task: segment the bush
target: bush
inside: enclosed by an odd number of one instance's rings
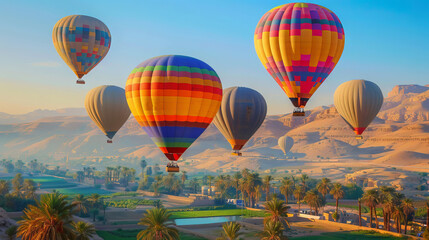
[[[363,193],[363,192],[362,188],[353,183],[349,184],[346,184],[344,187],[344,199],[352,199],[356,200],[362,197]]]
[[[339,214],[336,212],[335,211],[332,215],[332,218],[335,220],[333,221],[338,221],[339,217]]]

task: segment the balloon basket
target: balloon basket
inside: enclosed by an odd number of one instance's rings
[[[293,116],[305,116],[305,112],[303,108],[295,108],[293,112]]]
[[[242,153],[240,152],[232,152],[231,155],[236,156],[242,156]]]
[[[178,167],[177,163],[173,162],[171,162],[167,164],[166,168],[166,172],[179,172],[179,165]]]
[[[107,143],[113,143],[113,141],[109,139],[108,138]]]
[[[359,140],[363,139],[363,136],[359,135],[355,137],[357,138],[355,139],[359,139]]]
[[[85,81],[81,79],[78,79],[76,82],[76,84],[85,84]]]

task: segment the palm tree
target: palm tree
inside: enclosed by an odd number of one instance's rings
[[[5,195],[8,193],[9,193],[10,189],[10,182],[6,180],[0,180],[0,195],[4,196]]]
[[[316,187],[318,192],[320,192],[322,195],[325,200],[326,198],[326,196],[329,192],[331,187],[331,183],[330,179],[326,178],[322,178],[322,180],[318,183]]]
[[[211,189],[212,185],[212,182],[214,178],[215,177],[208,175],[210,176],[207,176],[208,181],[209,185],[209,196],[213,195],[212,194],[212,187]]]
[[[405,220],[405,216],[403,207],[399,205],[400,206],[396,205],[393,210],[392,215],[392,216],[395,221],[396,225],[397,233],[401,233],[401,221],[403,221]]]
[[[72,216],[73,205],[68,203],[66,199],[67,197],[56,192],[56,193],[42,195],[41,200],[36,202],[36,206],[30,205],[23,211],[24,215],[22,220],[18,222],[19,226],[17,236],[22,238],[22,240],[45,239],[58,239],[56,240],[74,239],[75,237],[73,230],[70,227]]]
[[[280,222],[273,222],[269,221],[265,223],[264,224],[264,231],[260,234],[261,238],[261,240],[287,240],[289,239],[285,236],[283,236],[283,232],[284,228]]]
[[[101,194],[94,193],[90,195],[91,196],[87,199],[91,204],[92,208],[91,211],[93,214],[93,222],[95,222],[95,218],[98,213],[98,209],[100,205]]]
[[[196,178],[192,178],[190,181],[189,186],[190,184],[190,189],[191,189],[193,193],[197,193],[198,189],[200,186]]]
[[[336,200],[336,211],[338,215],[339,198],[340,199],[344,197],[344,191],[342,185],[339,183],[335,183],[330,191],[330,193]]]
[[[228,186],[228,181],[226,176],[224,175],[220,175],[216,178],[215,182],[216,190],[220,192],[220,197],[223,198],[225,197]]]
[[[372,189],[365,192],[362,198],[362,200],[366,206],[368,206],[370,209],[370,227],[373,227],[372,223],[373,221],[373,211],[376,207],[378,205],[379,201],[378,191],[376,189]],[[377,219],[377,216],[376,217]]]
[[[426,202],[426,207],[427,213],[426,222],[426,226],[429,226],[429,200],[427,201]],[[429,230],[429,227],[428,228]]]
[[[300,207],[302,196],[304,191],[303,190],[303,186],[297,186],[294,191],[293,193],[296,200],[297,200],[298,206],[298,212],[300,211]]]
[[[14,178],[13,178],[11,182],[12,184],[13,193],[12,194],[17,197],[22,197],[23,180],[22,175],[23,174],[19,173],[17,174],[16,174]]]
[[[9,240],[14,240],[16,238],[17,230],[18,227],[14,225],[15,226],[12,226],[6,229],[5,233],[7,234],[5,235],[8,235]]]
[[[306,174],[302,174],[301,176],[301,180],[303,188],[303,192],[305,192],[307,187],[307,186],[306,184],[309,179],[308,175]]]
[[[315,190],[309,190],[304,197],[304,199],[310,207],[312,209],[314,209],[316,215],[318,215],[320,207],[322,207],[323,203],[323,200],[319,193]]]
[[[241,225],[238,223],[234,222],[228,222],[224,224],[223,223],[223,228],[224,232],[222,233],[222,237],[216,239],[219,240],[235,240],[239,239],[239,236],[243,234],[238,232],[240,231]]]
[[[80,215],[81,217],[82,215],[87,213],[87,209],[85,205],[86,203],[86,199],[83,194],[79,194],[75,196],[72,203],[75,207],[76,211],[78,211]]]
[[[33,180],[29,179],[25,179],[22,186],[22,190],[24,194],[24,197],[28,199],[36,199],[37,197],[36,192],[37,188],[36,184]]]
[[[284,204],[284,201],[280,200],[275,197],[273,199],[267,202],[266,203],[265,207],[265,211],[267,215],[264,219],[264,222],[270,221],[275,222],[279,222],[283,224],[286,224],[289,228],[289,224],[286,219],[287,215],[287,211],[289,207]]]
[[[154,190],[154,194],[155,196],[159,196],[158,190],[159,192],[160,183],[162,179],[163,178],[159,175],[157,175],[156,177],[155,175],[155,180],[152,185],[152,186]]]
[[[263,183],[264,189],[266,193],[266,201],[269,201],[270,184],[270,183],[273,179],[271,175],[266,175],[263,179]]]
[[[140,166],[142,170],[141,177],[145,176],[144,175],[144,169],[146,168],[147,164],[146,160],[144,159],[143,158],[140,162]]]
[[[179,234],[177,229],[170,227],[171,223],[166,223],[171,215],[171,214],[167,212],[165,208],[154,208],[152,209],[148,209],[138,224],[147,227],[147,228],[139,232],[137,236],[137,240],[172,240],[179,239]]]
[[[186,171],[182,171],[181,181],[183,186],[184,186],[185,182],[187,179],[187,175],[186,174],[187,172]]]
[[[282,184],[280,188],[281,193],[285,196],[285,199],[287,205],[288,203],[288,198],[291,193],[292,193],[293,189],[293,183],[289,178],[285,177],[282,181]]]
[[[90,240],[96,232],[94,226],[92,224],[81,221],[77,222],[73,222],[72,225],[74,229],[76,240]]]
[[[238,199],[239,185],[240,180],[242,177],[241,173],[239,172],[235,172],[232,178],[232,184],[234,187],[236,191],[236,195],[235,199]]]
[[[413,220],[414,212],[414,206],[412,200],[408,198],[406,198],[402,200],[402,204],[401,205],[403,209],[404,217],[404,224],[405,232],[403,233],[407,234],[407,230],[408,222]]]

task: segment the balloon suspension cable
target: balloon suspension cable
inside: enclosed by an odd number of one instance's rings
[[[76,84],[85,84],[85,81],[83,79],[79,78],[76,82]]]
[[[305,116],[305,113],[304,108],[295,107],[293,111],[293,116]]]

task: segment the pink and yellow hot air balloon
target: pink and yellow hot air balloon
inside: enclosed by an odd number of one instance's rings
[[[293,116],[305,116],[304,108],[310,98],[332,71],[340,59],[344,46],[344,31],[341,22],[333,12],[326,8],[315,4],[307,3],[289,3],[272,9],[262,16],[256,28],[254,39],[255,48],[258,56],[266,69],[276,81],[287,95],[295,107]]]
[[[107,54],[109,50],[111,42],[111,36],[109,30],[105,24],[99,20],[90,16],[80,15],[72,15],[63,18],[56,23],[54,27],[52,36],[54,45],[60,56],[78,77],[77,84],[86,84],[81,78],[92,70]]]
[[[154,142],[171,162],[166,167],[167,172],[179,172],[179,167],[175,163],[181,156],[204,131],[212,121],[220,106],[222,99],[222,87],[221,82],[217,74],[209,65],[202,61],[191,57],[176,55],[167,55],[149,59],[137,66],[129,76],[125,88],[128,105],[135,118]]]

